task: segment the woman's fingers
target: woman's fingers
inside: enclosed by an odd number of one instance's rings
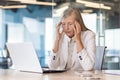
[[[76,21],[75,20],[76,32],[79,33],[80,33],[81,29],[80,24]]]
[[[73,26],[74,33],[76,36],[76,26],[77,25]]]
[[[63,29],[61,33],[60,30],[60,29],[62,22],[60,22],[57,24],[56,31],[56,35],[57,33],[56,39],[59,40],[60,40],[62,33],[63,35]]]
[[[57,28],[60,28],[60,26],[62,23],[63,22],[59,22],[57,26]]]
[[[73,25],[74,35],[76,35],[76,30],[75,25],[74,27]]]
[[[61,22],[58,23],[56,29],[57,27],[57,32],[59,32],[61,24],[63,23]]]

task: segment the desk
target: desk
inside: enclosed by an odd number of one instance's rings
[[[81,76],[81,72],[75,71],[68,71],[60,73],[48,73],[42,74],[36,73],[22,72],[14,70],[6,70],[0,69],[0,80],[120,80],[120,75],[116,75],[104,74],[100,71],[94,72],[96,71],[92,71],[89,73],[86,74],[90,74],[93,76],[86,77],[82,75]]]

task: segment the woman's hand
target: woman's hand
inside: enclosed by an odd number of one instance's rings
[[[60,29],[62,22],[59,22],[56,28],[56,40],[60,40],[63,33],[63,29],[60,33]]]
[[[74,31],[74,35],[75,41],[80,41],[81,39],[80,40],[81,36],[80,38],[81,34],[81,26],[76,20],[75,22],[75,26],[73,27]]]
[[[76,20],[75,22],[75,26],[73,27],[74,31],[74,38],[76,42],[77,46],[77,52],[79,53],[84,47],[81,40],[81,26]]]

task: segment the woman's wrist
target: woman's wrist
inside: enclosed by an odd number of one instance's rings
[[[59,41],[61,39],[57,36],[55,40],[55,41]]]
[[[83,45],[81,41],[79,40],[76,41],[77,45],[77,50],[78,54],[83,48]]]
[[[53,52],[56,53],[58,51],[55,49],[53,49]]]
[[[56,37],[53,49],[53,51],[55,54],[58,50],[59,44],[59,39],[57,38]]]

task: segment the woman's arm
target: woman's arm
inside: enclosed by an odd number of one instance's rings
[[[63,33],[63,30],[60,34],[60,31],[59,33],[60,25],[63,23],[59,22],[56,28],[56,38],[54,43],[53,50],[51,53],[49,65],[50,68],[57,68],[58,67],[60,63],[59,58],[59,48],[61,37]]]
[[[78,55],[79,61],[81,65],[84,70],[92,70],[94,66],[94,62],[96,61],[94,61],[96,49],[96,40],[95,42],[96,38],[95,40],[95,34],[94,33],[90,31],[90,32],[87,33],[87,37],[86,35],[85,38],[84,38],[86,42],[85,44],[84,42],[85,47],[79,52],[78,51]]]
[[[64,31],[60,32],[60,27],[62,26],[59,26],[63,23],[59,22],[56,28],[56,38],[54,43],[53,52],[56,53],[58,52],[59,46],[59,42],[63,33],[63,32]]]

